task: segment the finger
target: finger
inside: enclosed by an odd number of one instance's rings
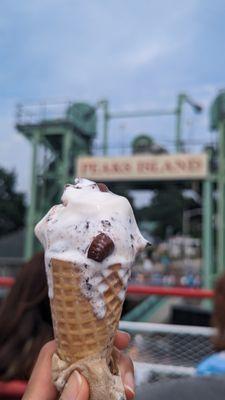
[[[117,330],[115,337],[114,344],[119,350],[121,350],[125,349],[128,345],[130,341],[131,337],[130,336],[127,332]]]
[[[135,394],[135,387],[134,370],[133,363],[130,357],[126,356],[116,349],[113,350],[116,352],[118,363],[119,368],[126,395],[127,399],[130,400],[134,398]]]
[[[78,371],[74,371],[69,378],[61,395],[60,400],[88,400],[89,398],[89,389],[88,384],[86,380]]]
[[[55,400],[57,396],[57,392],[52,382],[51,371],[51,366],[52,356],[56,348],[55,341],[51,341],[44,346],[40,352],[36,363],[31,376],[26,390],[22,400]]]

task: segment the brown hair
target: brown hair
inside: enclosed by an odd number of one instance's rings
[[[221,275],[216,282],[215,286],[214,299],[214,308],[212,318],[212,323],[213,325],[217,330],[216,334],[213,340],[214,347],[216,351],[220,351],[225,350],[225,274]]]
[[[4,301],[0,310],[0,380],[6,380],[19,379],[26,380],[28,379],[41,347],[49,340],[53,339],[52,323],[47,291],[47,283],[46,279],[43,253],[38,253],[28,262],[23,265],[17,277],[16,281],[9,294]]]

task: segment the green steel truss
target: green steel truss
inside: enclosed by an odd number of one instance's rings
[[[35,114],[26,108],[22,109],[20,108],[16,126],[19,132],[23,134],[30,142],[32,146],[31,185],[30,200],[30,205],[28,210],[25,249],[25,257],[28,258],[32,256],[37,245],[34,235],[34,226],[52,205],[60,201],[60,194],[65,183],[73,182],[75,174],[75,160],[78,155],[87,154],[91,154],[92,141],[96,133],[96,115],[95,108],[83,103],[76,103],[68,106],[63,117],[51,119],[46,111],[42,114],[39,107],[35,108]]]

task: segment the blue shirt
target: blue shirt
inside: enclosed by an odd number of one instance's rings
[[[225,351],[221,351],[223,352],[216,353],[208,357],[198,364],[197,368],[196,369],[196,375],[200,376],[213,375],[225,375]]]

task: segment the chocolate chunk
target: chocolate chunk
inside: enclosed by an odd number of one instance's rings
[[[107,228],[107,227],[111,226],[111,225],[110,221],[106,220],[102,220],[101,223],[103,226],[103,227]]]
[[[92,286],[89,282],[89,278],[87,278],[86,281],[86,287],[89,292],[92,288]]]
[[[94,260],[98,262],[101,262],[113,252],[114,248],[114,243],[111,238],[107,235],[103,233],[99,233],[96,237],[95,236],[88,250],[88,252],[87,257]]]
[[[109,190],[107,186],[103,183],[97,183],[97,185],[100,191],[103,192],[108,192]]]

